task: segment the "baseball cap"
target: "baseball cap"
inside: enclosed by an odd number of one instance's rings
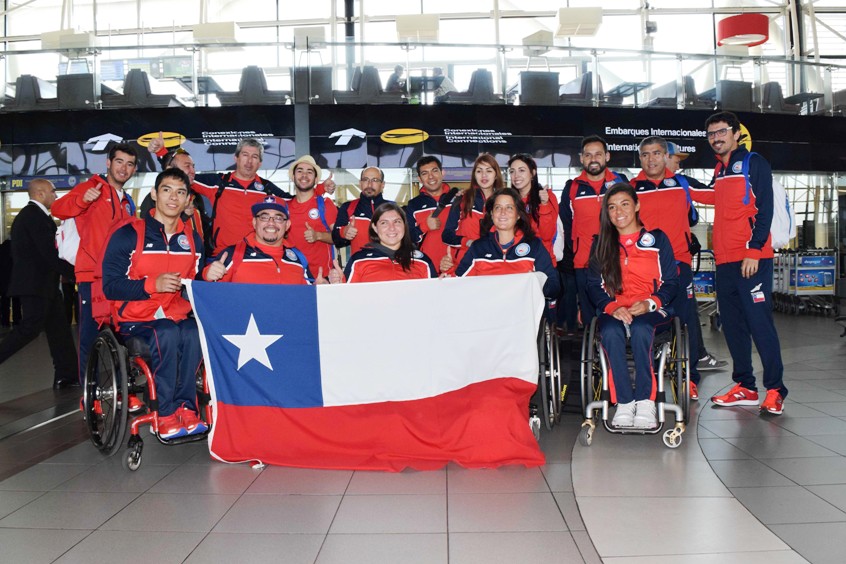
[[[681,152],[679,146],[672,142],[668,142],[668,155],[671,156],[678,155],[681,161],[685,159],[690,155],[687,153]]]
[[[264,200],[253,205],[251,209],[253,217],[257,216],[261,212],[265,210],[274,210],[279,211],[285,214],[286,218],[290,217],[288,209],[286,205],[272,196],[268,196]]]
[[[289,178],[292,182],[294,179],[294,172],[298,164],[306,164],[310,166],[314,169],[316,178],[316,182],[320,183],[321,174],[322,172],[320,167],[316,163],[313,157],[309,155],[304,155],[296,160],[290,165],[289,170]]]

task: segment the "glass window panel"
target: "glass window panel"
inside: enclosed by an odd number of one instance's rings
[[[180,0],[177,4],[171,0],[142,0],[140,4],[141,27],[154,27],[174,25],[191,25],[200,22],[200,0]]]
[[[238,0],[208,0],[208,7],[209,21],[215,22],[232,21],[275,21],[277,18],[276,2],[270,1]],[[286,9],[293,2],[285,2]],[[328,11],[326,14],[328,18]]]

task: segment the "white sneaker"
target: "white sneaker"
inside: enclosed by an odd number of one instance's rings
[[[637,428],[650,429],[657,427],[657,409],[654,401],[650,400],[640,400],[635,402],[636,408],[633,422],[633,426]]]
[[[618,404],[612,422],[612,426],[617,427],[632,427],[635,416],[635,401],[624,404]]]

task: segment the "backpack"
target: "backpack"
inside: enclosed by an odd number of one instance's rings
[[[99,258],[95,265],[94,280],[91,284],[91,315],[100,328],[111,323],[111,301],[105,297],[103,289],[103,262],[108,244],[113,234],[126,224],[132,224],[136,232],[137,236],[135,255],[140,255],[143,249],[145,232],[145,221],[132,217],[128,217],[115,223],[108,233],[102,246]]]
[[[790,240],[796,236],[796,223],[794,210],[787,195],[785,188],[774,176],[772,180],[773,202],[773,211],[771,227],[771,243],[774,250],[785,248],[789,245]],[[758,153],[750,152],[744,157],[742,164],[742,172],[746,181],[746,189],[743,201],[744,205],[748,205],[750,201],[751,183],[749,171],[749,164],[751,157]]]
[[[55,235],[57,248],[59,258],[75,266],[80,240],[80,238],[74,218],[69,218],[62,221],[57,230]]]

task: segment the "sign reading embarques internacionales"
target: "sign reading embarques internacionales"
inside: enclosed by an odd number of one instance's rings
[[[712,111],[605,107],[475,106],[441,105],[432,106],[404,105],[369,106],[321,105],[308,108],[309,151],[323,167],[361,168],[372,164],[385,168],[410,168],[424,153],[440,157],[446,167],[469,167],[480,152],[489,152],[505,162],[507,156],[521,151],[533,154],[541,167],[577,167],[581,137],[598,133],[608,141],[614,167],[639,166],[636,153],[637,143],[645,137],[656,134],[676,143],[690,154],[686,168],[712,168],[715,162],[705,136],[704,121]],[[0,125],[0,177],[102,173],[109,144],[121,139],[145,146],[150,136],[164,130],[193,155],[199,172],[230,169],[235,142],[242,137],[259,137],[266,147],[263,169],[283,169],[296,159],[295,137],[302,124],[295,123],[294,106],[247,106],[215,108],[151,108],[49,112],[4,113]],[[843,119],[839,117],[739,113],[742,122],[755,136],[755,150],[765,156],[777,171],[833,172],[846,170],[846,138]],[[138,171],[158,171],[158,162],[142,149]]]

